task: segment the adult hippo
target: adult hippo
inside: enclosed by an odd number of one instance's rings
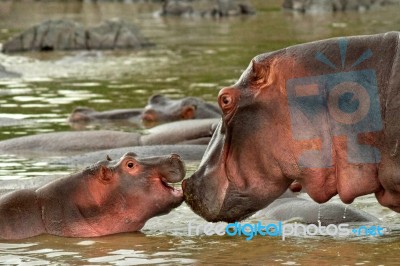
[[[0,197],[0,239],[21,239],[45,233],[68,237],[92,237],[140,230],[148,219],[158,215],[166,214],[183,202],[183,196],[182,191],[169,186],[168,182],[175,183],[181,181],[185,175],[185,166],[177,154],[160,157],[136,158],[135,153],[127,153],[117,162],[101,161],[80,172],[56,180],[38,189],[24,189],[13,192]]]
[[[195,212],[210,221],[233,221],[240,220],[267,206],[280,196],[294,180],[298,181],[312,199],[319,203],[325,202],[338,193],[343,202],[350,203],[358,196],[374,193],[380,204],[400,212],[400,162],[399,149],[400,124],[398,115],[400,104],[400,67],[399,32],[390,32],[385,34],[330,39],[293,46],[285,49],[256,56],[237,83],[220,91],[218,101],[224,115],[209,144],[198,170],[183,184],[185,199]]]

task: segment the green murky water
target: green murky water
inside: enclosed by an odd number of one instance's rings
[[[96,4],[68,1],[59,3],[6,1],[0,1],[0,42],[28,27],[50,18],[72,18],[86,25],[97,24],[107,18],[119,17],[135,23],[150,40],[157,44],[156,48],[140,51],[31,53],[8,55],[0,54],[0,63],[8,69],[23,74],[21,78],[0,81],[0,118],[18,119],[0,128],[0,140],[24,135],[65,130],[76,130],[66,123],[66,118],[76,105],[87,106],[100,110],[123,108],[142,107],[150,95],[160,92],[174,98],[185,96],[199,96],[210,101],[215,100],[220,88],[233,83],[255,55],[298,43],[337,36],[377,33],[400,29],[399,7],[393,7],[361,13],[330,14],[307,16],[279,11],[279,0],[253,1],[258,11],[257,16],[214,20],[210,18],[159,18],[154,13],[159,7],[155,4],[144,3],[136,4],[108,3]],[[290,238],[285,241],[275,237],[257,237],[250,241],[238,237],[218,236],[188,236],[188,223],[202,224],[203,220],[191,212],[187,206],[183,205],[167,215],[151,219],[141,232],[88,239],[61,238],[45,235],[21,241],[0,241],[0,264],[11,265],[36,265],[53,264],[104,265],[161,264],[165,265],[188,264],[311,265],[397,265],[400,246],[399,225],[399,215],[377,205],[373,196],[366,196],[359,199],[351,205],[378,216],[391,230],[385,237],[353,237],[349,238],[309,237]],[[12,189],[28,183],[33,185],[45,176],[58,176],[75,170],[48,165],[50,158],[33,158],[4,154],[0,154],[0,189]],[[126,125],[106,125],[112,129],[131,131],[137,129]],[[196,169],[196,164],[190,164],[188,174]],[[94,125],[88,129],[97,129],[100,125]]]

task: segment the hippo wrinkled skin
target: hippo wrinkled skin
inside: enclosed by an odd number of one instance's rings
[[[213,136],[197,171],[182,184],[185,199],[194,211],[209,221],[233,221],[240,220],[269,205],[283,193],[295,179],[315,202],[324,203],[337,194],[343,202],[350,203],[358,196],[374,193],[380,204],[400,213],[400,165],[399,146],[400,126],[398,112],[400,105],[400,75],[399,32],[391,32],[384,34],[336,38],[303,44],[256,56],[235,85],[220,90],[218,102],[223,112],[223,117]]]
[[[38,189],[26,189],[15,191],[0,197],[0,239],[20,239],[46,233],[54,235],[69,237],[92,237],[140,230],[147,220],[155,216],[165,214],[177,207],[183,202],[183,195],[182,191],[169,186],[168,182],[175,183],[181,181],[185,175],[185,166],[177,154],[159,157],[137,158],[135,154],[131,152],[126,154],[117,162],[112,162],[108,160],[101,161],[80,172],[56,180]]]

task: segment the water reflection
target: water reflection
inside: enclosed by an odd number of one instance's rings
[[[57,176],[69,174],[71,170],[67,169],[66,167],[62,167],[56,166],[49,164],[48,158],[43,159],[29,158],[24,157],[15,155],[0,155],[0,179],[1,188],[15,189],[19,189],[23,186],[25,187],[30,185],[19,184],[20,182],[9,183],[1,182],[5,180],[14,180],[29,179],[37,177],[48,176]]]
[[[365,239],[361,241],[353,241],[333,240],[328,238],[298,239],[292,239],[285,241],[270,237],[253,241],[248,241],[226,237],[180,237],[169,235],[151,235],[139,233],[133,233],[109,236],[90,240],[84,239],[61,238],[48,236],[33,237],[29,242],[24,244],[8,243],[0,245],[0,263],[9,265],[18,264],[22,262],[41,264],[65,263],[72,264],[132,265],[153,264],[173,265],[182,264],[224,264],[228,262],[233,264],[270,265],[314,265],[320,263],[324,264],[327,259],[334,261],[338,264],[367,265],[390,265],[396,261],[394,257],[388,257],[385,250],[398,250],[400,247],[398,243],[389,239]],[[380,254],[387,257],[376,256]]]

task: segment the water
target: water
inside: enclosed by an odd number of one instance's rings
[[[157,44],[156,48],[140,51],[128,51],[25,53],[9,55],[0,54],[0,62],[9,70],[23,73],[22,79],[0,80],[0,117],[7,121],[0,129],[0,140],[31,134],[68,130],[80,130],[69,126],[66,119],[75,106],[86,106],[99,110],[142,107],[153,93],[163,93],[173,98],[185,96],[199,96],[210,101],[215,101],[219,89],[233,83],[255,55],[303,42],[338,36],[377,33],[400,29],[399,7],[393,7],[362,13],[329,14],[306,16],[279,11],[280,0],[258,0],[253,2],[258,11],[257,16],[214,20],[210,18],[161,18],[153,15],[158,8],[157,4],[145,3],[134,4],[114,3],[91,4],[84,1],[65,1],[61,3],[48,3],[41,1],[0,1],[0,42],[25,28],[49,18],[71,18],[89,26],[117,16],[135,23],[150,40]],[[283,241],[276,237],[255,237],[251,242],[239,237],[219,236],[188,236],[187,227],[189,222],[200,224],[205,222],[184,204],[169,214],[151,219],[141,232],[115,235],[90,239],[84,238],[63,238],[45,235],[19,241],[0,241],[0,264],[13,265],[19,264],[32,265],[58,264],[113,265],[154,264],[172,265],[181,264],[223,264],[314,265],[318,264],[353,265],[389,265],[398,263],[400,244],[398,214],[379,206],[373,196],[369,195],[357,199],[352,206],[366,211],[380,218],[383,224],[388,225],[392,231],[384,237],[352,237],[344,238],[322,237],[293,237]],[[0,189],[7,191],[17,188],[35,186],[49,179],[78,170],[71,167],[59,167],[48,163],[55,158],[2,154],[0,158]],[[109,124],[106,128],[130,131],[138,130],[130,125]],[[198,163],[189,164],[188,176],[194,172]],[[105,125],[92,125],[88,129],[102,129]],[[337,197],[331,202],[340,202]],[[250,223],[257,218],[249,218]]]

